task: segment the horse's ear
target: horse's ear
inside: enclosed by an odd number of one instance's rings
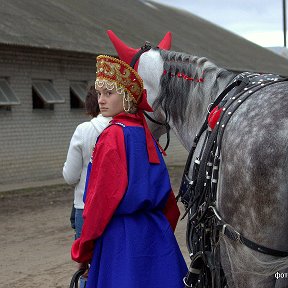
[[[170,50],[171,46],[172,38],[172,34],[171,32],[167,32],[163,39],[161,41],[158,45],[159,48],[165,50]]]
[[[130,64],[134,56],[140,49],[135,49],[130,47],[118,38],[115,33],[111,30],[108,30],[107,33],[118,54],[119,58],[129,64]]]

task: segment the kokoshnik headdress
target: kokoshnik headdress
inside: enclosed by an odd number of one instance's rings
[[[105,86],[109,90],[115,89],[118,94],[122,94],[127,93],[135,104],[138,104],[139,101],[143,92],[143,81],[137,72],[126,63],[123,61],[113,57],[105,55],[101,55],[97,57],[96,68],[96,79],[95,84],[100,87]]]

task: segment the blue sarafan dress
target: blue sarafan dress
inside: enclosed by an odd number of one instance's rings
[[[71,254],[74,260],[80,262],[91,262],[87,285],[87,288],[183,288],[183,278],[188,270],[175,238],[173,231],[179,216],[179,211],[172,191],[167,168],[157,146],[157,152],[160,163],[156,164],[149,162],[146,144],[145,132],[137,115],[130,116],[120,114],[113,119],[115,124],[107,128],[100,137],[93,153],[93,162],[86,197],[86,201],[83,215],[84,221],[81,237],[73,243]]]

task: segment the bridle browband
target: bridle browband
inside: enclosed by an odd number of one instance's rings
[[[170,129],[171,129],[169,124],[166,120],[164,123],[162,123],[152,118],[146,111],[143,112],[145,116],[146,117],[152,122],[158,125],[165,126],[166,130],[167,140],[166,139],[166,144],[163,150],[166,151],[169,146],[170,142]],[[135,65],[139,59],[142,54],[150,50],[152,47],[149,41],[146,41],[144,45],[141,48],[133,57],[131,61],[130,65],[134,70]]]

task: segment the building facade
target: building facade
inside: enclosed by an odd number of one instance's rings
[[[70,106],[78,95],[71,91],[71,85],[78,83],[87,83],[92,81],[95,76],[95,57],[88,54],[72,53],[57,51],[6,46],[0,46],[0,80],[4,79],[19,101],[19,105],[2,105],[0,109],[0,121],[1,125],[0,134],[1,143],[0,148],[0,157],[1,161],[0,170],[0,184],[19,183],[47,180],[61,177],[63,164],[65,159],[70,139],[76,126],[81,122],[89,119],[85,114],[79,98],[79,105]],[[40,80],[51,84],[47,89],[47,93],[56,94],[56,103],[49,103],[51,99],[41,99],[41,91],[35,91]],[[55,90],[48,91],[52,86]]]
[[[86,0],[80,1],[54,0],[14,0],[6,1],[0,0],[1,29],[0,34],[0,180],[0,191],[3,186],[53,180],[62,178],[62,170],[71,137],[78,123],[90,120],[84,113],[83,104],[88,84],[95,81],[95,57],[99,54],[115,55],[115,51],[106,34],[106,29],[111,29],[132,48],[141,47],[146,39],[156,46],[168,30],[173,34],[172,50],[206,57],[225,69],[241,72],[245,71],[270,72],[288,76],[288,64],[287,60],[230,32],[187,12],[156,3],[152,5],[149,1],[121,0]],[[167,156],[165,160],[168,165],[184,165],[188,154],[173,134]],[[165,142],[164,136],[161,143]]]
[[[84,121],[89,121],[89,117],[85,113],[83,103],[85,98],[86,88],[95,80],[95,57],[90,54],[41,49],[36,48],[2,45],[0,49],[0,90],[2,79],[9,87],[8,99],[12,93],[17,100],[17,104],[7,101],[6,105],[0,105],[0,121],[1,125],[0,134],[0,157],[1,161],[0,170],[0,185],[44,181],[61,178],[63,165],[65,161],[70,139],[77,125]],[[171,165],[183,165],[185,161],[187,152],[173,135],[168,154],[165,158],[166,162]],[[44,85],[41,90],[39,83]],[[46,94],[51,94],[49,98]]]

